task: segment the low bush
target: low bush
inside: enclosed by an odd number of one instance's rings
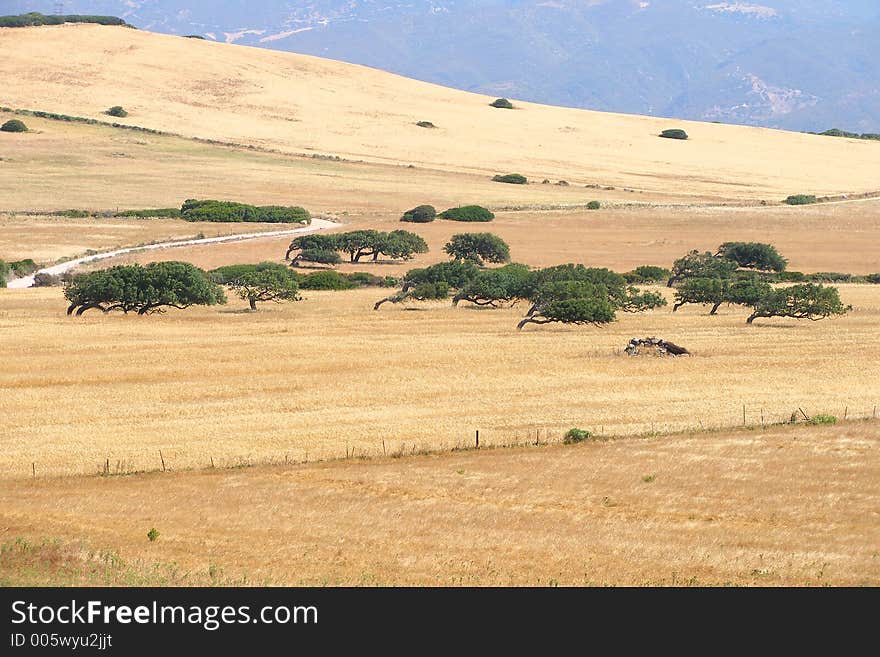
[[[489,222],[493,220],[495,216],[492,212],[481,206],[473,205],[451,208],[438,215],[442,219],[463,222]]]
[[[0,127],[0,131],[7,132],[18,133],[27,132],[28,130],[27,126],[20,120],[16,119],[11,119],[3,123]]]
[[[435,124],[429,121],[419,121],[415,124],[419,127],[426,128],[436,128]]]
[[[7,277],[9,276],[10,270],[9,264],[2,260],[0,260],[0,288],[5,288],[7,284]]]
[[[671,270],[662,267],[645,265],[640,266],[629,272],[622,274],[628,284],[640,284],[661,283],[665,284],[671,275]]]
[[[128,116],[128,112],[121,106],[116,105],[110,108],[104,112],[108,115],[115,117],[123,118]]]
[[[817,197],[814,195],[797,194],[788,196],[783,202],[789,205],[801,205],[812,204],[817,203]]]
[[[668,129],[662,131],[659,136],[664,138],[682,140],[686,140],[690,138],[685,131],[681,129]]]
[[[128,210],[115,213],[114,217],[156,218],[181,218],[181,210],[177,208],[160,208],[156,209]]]
[[[50,274],[45,272],[40,272],[36,274],[35,273],[33,287],[53,287],[62,285],[65,282],[62,276]]]
[[[590,201],[587,205],[587,209],[590,210],[597,210],[601,208],[601,205],[599,201],[593,200],[594,201]]]
[[[437,215],[436,209],[430,205],[421,205],[405,212],[400,220],[404,222],[421,223],[433,222]]]
[[[880,273],[875,273],[873,274],[869,274],[864,277],[866,283],[873,284],[880,284]]]
[[[315,290],[343,290],[352,289],[359,286],[356,283],[350,280],[345,276],[336,271],[327,270],[329,271],[320,271],[301,277],[299,285],[300,289]]]
[[[188,199],[182,206],[180,212],[182,218],[188,221],[228,222],[288,223],[295,223],[308,224],[312,221],[308,211],[298,206],[257,206],[235,202],[211,200],[200,200]]]
[[[339,253],[333,250],[316,248],[309,248],[301,251],[292,262],[291,267],[301,261],[317,264],[332,265],[336,265],[341,263],[342,259]]]
[[[509,109],[513,109],[514,107],[512,103],[508,99],[504,98],[498,98],[489,105],[496,108]]]
[[[591,438],[592,437],[592,433],[588,431],[577,428],[572,428],[564,435],[563,440],[564,444],[573,444],[582,442]]]
[[[826,414],[818,414],[809,419],[809,423],[816,425],[823,425],[836,424],[838,420],[837,416]]]
[[[500,175],[495,175],[491,181],[511,184],[527,184],[527,178],[521,174],[515,173]]]
[[[12,272],[18,277],[28,276],[39,269],[38,265],[31,259],[25,259],[18,261],[10,262],[9,266]]]

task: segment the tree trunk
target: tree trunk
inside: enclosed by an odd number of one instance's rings
[[[255,311],[257,310],[256,301],[257,301],[255,297],[252,296],[248,298],[248,299],[251,311]]]
[[[713,307],[710,312],[710,315],[716,315],[718,310],[720,306],[723,302],[718,302],[713,305]]]
[[[392,297],[387,297],[385,298],[380,300],[374,304],[374,311],[379,310],[380,306],[385,303],[391,301],[392,301]]]
[[[80,316],[88,310],[93,309],[99,309],[106,314],[107,310],[101,305],[96,303],[94,304],[87,304],[83,305],[76,311],[75,315]]]
[[[72,315],[78,304],[74,303],[73,303],[68,307],[67,312],[68,316]]]
[[[680,302],[673,305],[672,312],[675,312],[686,303],[684,302]]]
[[[748,324],[752,324],[755,319],[760,316],[758,313],[754,313],[746,319],[747,323]]]

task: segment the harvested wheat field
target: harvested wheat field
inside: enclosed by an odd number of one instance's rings
[[[480,310],[446,303],[389,305],[373,312],[371,304],[386,293],[379,289],[306,293],[304,302],[264,306],[252,314],[235,298],[227,307],[177,311],[150,317],[92,314],[70,319],[59,290],[0,291],[0,357],[5,366],[0,376],[0,433],[6,436],[0,469],[5,478],[31,477],[33,462],[40,475],[95,473],[109,463],[114,472],[160,468],[159,450],[172,469],[272,461],[337,458],[349,453],[376,455],[401,449],[440,449],[471,443],[478,428],[484,445],[520,442],[540,436],[555,439],[575,425],[609,436],[740,425],[745,404],[748,423],[783,421],[796,409],[851,417],[869,415],[880,400],[880,365],[869,346],[880,340],[880,286],[843,286],[842,296],[855,310],[845,317],[817,323],[763,319],[748,327],[742,309],[723,309],[718,317],[708,317],[706,307],[688,306],[674,314],[667,308],[640,315],[621,314],[620,320],[604,329],[558,326],[515,328],[525,309]],[[657,335],[690,348],[695,356],[675,359],[625,356],[621,351],[631,337]]]
[[[130,584],[437,585],[880,585],[880,553],[878,427],[874,421],[828,427],[798,426],[656,437],[566,446],[549,446],[364,461],[111,477],[47,479],[0,485],[0,522],[3,526],[0,583]],[[161,533],[155,544],[145,538],[152,526]]]
[[[310,153],[487,175],[516,171],[539,181],[545,178],[579,184],[597,184],[697,197],[780,200],[793,193],[827,194],[877,191],[880,148],[871,143],[770,130],[585,111],[517,102],[518,110],[498,110],[488,106],[491,98],[410,80],[373,69],[300,55],[174,37],[123,28],[83,25],[0,30],[0,76],[17,82],[4,91],[4,105],[105,120],[104,110],[113,105],[124,104],[130,116],[116,121],[188,136],[230,141],[292,153]],[[660,130],[683,126],[692,137],[687,143],[658,138]],[[426,130],[415,125],[419,120],[431,120],[439,129]]]
[[[448,259],[443,248],[453,234],[489,231],[500,236],[510,245],[512,259],[538,268],[569,262],[578,262],[623,272],[645,264],[667,267],[691,249],[714,251],[724,241],[772,242],[788,260],[790,270],[810,272],[845,272],[862,275],[880,271],[880,199],[855,203],[831,203],[804,208],[663,207],[613,208],[592,211],[498,212],[494,222],[477,225],[438,220],[427,224],[400,224],[400,210],[342,216],[340,230],[375,228],[381,230],[407,229],[419,233],[427,242],[431,250],[409,261],[345,262],[337,268],[343,272],[366,271],[380,275],[401,276],[409,270]],[[115,264],[126,262],[148,262],[171,257],[183,259],[208,269],[230,264],[283,260],[291,238],[280,237],[251,242],[186,247],[163,253],[134,253],[110,261]]]

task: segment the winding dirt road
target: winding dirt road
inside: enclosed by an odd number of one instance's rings
[[[285,230],[242,234],[208,238],[172,241],[142,246],[124,248],[77,258],[41,269],[29,276],[7,281],[7,289],[25,289],[33,286],[36,274],[43,273],[54,275],[60,275],[70,271],[82,264],[110,258],[134,252],[172,248],[184,246],[218,243],[315,232],[336,228],[339,224],[323,219],[313,219],[310,225],[306,227]]]

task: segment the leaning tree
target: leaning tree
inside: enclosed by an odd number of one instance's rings
[[[499,237],[491,233],[466,233],[453,235],[449,242],[444,247],[444,251],[456,260],[468,260],[482,266],[487,262],[499,264],[509,262],[510,258],[509,246]]]
[[[231,279],[227,284],[241,299],[248,300],[251,311],[257,311],[257,302],[276,302],[301,300],[296,274],[283,265],[269,262],[263,262]]]
[[[747,318],[747,323],[751,324],[756,318],[785,317],[817,321],[831,316],[844,315],[853,308],[849,305],[845,305],[841,302],[837,288],[809,283],[774,289],[758,301],[754,306],[754,312]]]
[[[582,265],[567,264],[548,268],[535,272],[530,283],[528,298],[532,305],[518,326],[519,330],[528,323],[543,324],[553,322],[600,325],[613,321],[618,310],[626,312],[640,312],[665,305],[667,301],[660,295],[653,292],[644,292],[626,284],[624,277],[605,268],[589,268]]]
[[[692,250],[686,255],[674,262],[672,269],[672,275],[667,282],[667,287],[672,287],[682,279],[691,278],[728,278],[738,267],[737,262],[719,257],[707,251],[702,253],[697,250]]]
[[[737,267],[759,271],[780,273],[786,270],[788,261],[780,255],[775,247],[769,244],[754,242],[724,242],[714,256],[736,263]]]
[[[500,307],[506,304],[513,304],[527,296],[530,285],[532,274],[527,265],[512,263],[499,268],[481,271],[471,280],[464,285],[453,298],[453,305],[458,305],[462,300],[479,306]]]
[[[421,236],[412,232],[404,230],[395,230],[385,233],[381,233],[372,255],[372,261],[377,261],[380,254],[395,260],[411,260],[415,254],[427,253],[429,249],[427,244]]]
[[[292,266],[302,261],[324,264],[337,264],[342,261],[337,252],[338,248],[337,234],[307,234],[296,238],[291,242],[285,256],[285,260],[290,259],[291,254],[295,251],[300,251],[293,259],[291,263]]]
[[[378,301],[374,305],[374,310],[378,310],[385,302],[398,303],[409,300],[423,301],[430,299],[439,299],[446,298],[452,289],[461,289],[477,276],[480,270],[472,261],[453,261],[439,263],[425,268],[419,268],[408,271],[402,279],[401,288],[398,292]]]
[[[145,266],[137,265],[124,265],[77,275],[65,284],[64,296],[70,303],[66,313],[79,316],[93,308],[106,313],[116,309],[126,313],[135,312],[140,315],[162,312],[167,308],[184,309],[194,305],[212,305],[226,303],[226,298],[221,287],[211,280],[205,272],[189,263],[170,261],[151,263]]]

